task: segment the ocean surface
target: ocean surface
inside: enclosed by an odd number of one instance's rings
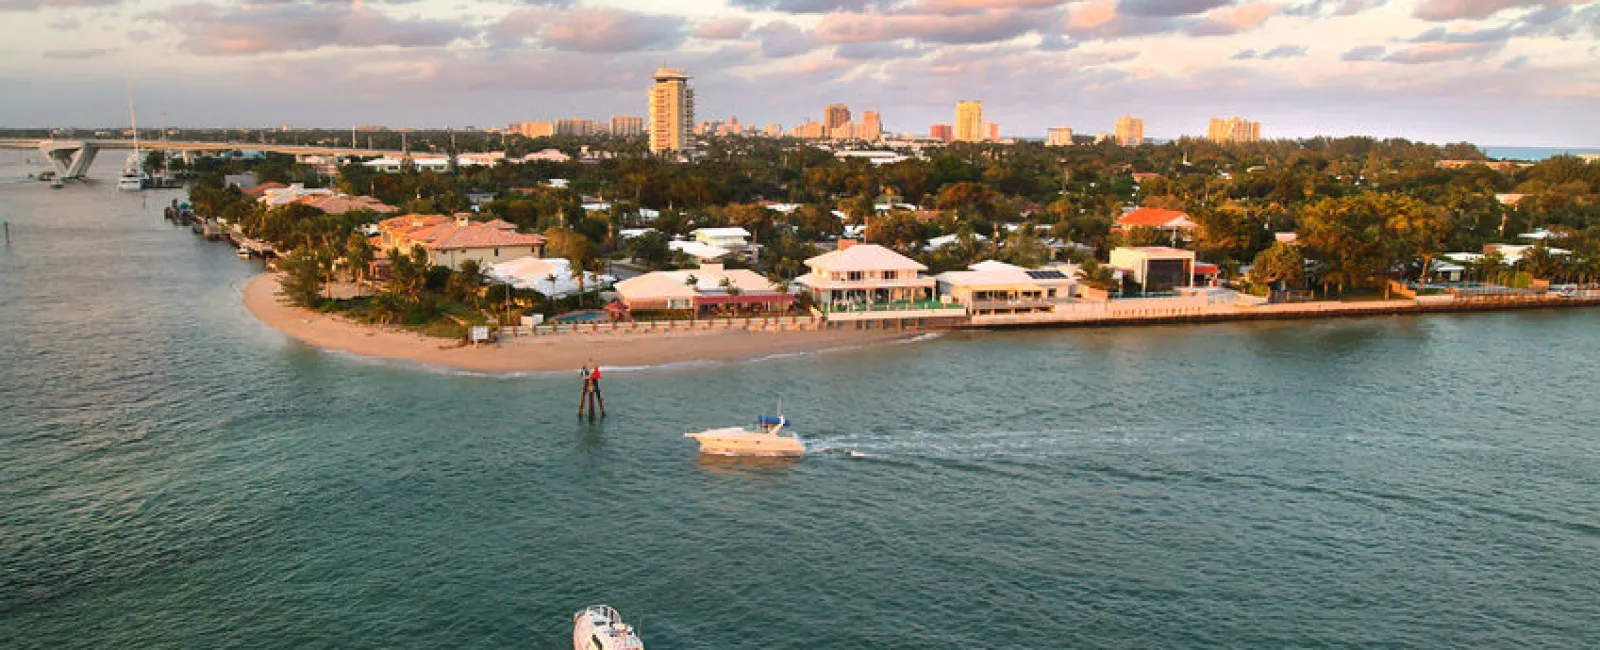
[[[1493,159],[1532,161],[1541,161],[1559,155],[1600,154],[1600,148],[1540,147],[1482,146],[1481,148],[1487,156]]]
[[[0,152],[0,217],[12,225],[0,259],[0,648],[569,648],[572,612],[606,602],[641,624],[648,648],[1493,647],[1594,648],[1600,627],[1600,401],[1593,398],[1600,359],[1600,311],[1553,311],[1127,329],[948,334],[903,344],[731,363],[614,370],[604,381],[610,417],[594,425],[574,419],[577,378],[568,373],[486,376],[316,351],[260,325],[240,306],[240,287],[261,268],[159,218],[170,193],[118,194],[108,180],[56,190],[24,177],[28,152]],[[779,400],[816,455],[780,463],[701,459],[682,432],[745,422]],[[110,155],[94,171],[109,180],[120,162]]]

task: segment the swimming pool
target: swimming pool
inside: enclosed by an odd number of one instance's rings
[[[581,312],[572,312],[551,318],[549,322],[558,323],[572,323],[602,321],[608,318],[606,312],[600,311],[585,311]]]

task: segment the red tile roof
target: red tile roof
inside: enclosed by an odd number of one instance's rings
[[[265,192],[270,189],[283,189],[289,187],[286,184],[277,182],[270,182],[247,188],[241,188],[241,193],[246,196],[259,197],[264,196]]]
[[[304,203],[319,209],[326,213],[338,215],[354,210],[368,210],[379,213],[392,213],[397,212],[398,208],[383,203],[375,198],[364,196],[352,196],[340,195],[338,196],[309,196],[300,200]]]
[[[1139,208],[1117,219],[1117,225],[1123,227],[1190,228],[1194,227],[1187,214],[1181,211],[1156,208]]]
[[[436,249],[459,249],[526,246],[537,246],[545,244],[546,238],[540,235],[527,235],[505,230],[481,223],[470,223],[464,226],[448,225],[436,232],[427,246]]]

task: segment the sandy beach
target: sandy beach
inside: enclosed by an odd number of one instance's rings
[[[913,334],[902,332],[868,332],[846,331],[760,333],[716,331],[643,334],[573,334],[520,337],[480,347],[463,347],[454,342],[392,328],[357,323],[338,316],[320,314],[286,304],[279,295],[279,275],[265,273],[248,282],[243,291],[244,304],[250,312],[270,326],[295,339],[317,347],[343,351],[362,356],[407,360],[433,365],[488,372],[549,371],[575,369],[592,362],[607,366],[643,366],[692,361],[731,361],[775,354],[808,352],[903,339]]]

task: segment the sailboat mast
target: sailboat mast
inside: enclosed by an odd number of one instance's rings
[[[139,138],[139,133],[137,125],[135,108],[131,92],[131,81],[126,85],[127,91],[127,95],[130,111],[130,122],[133,132],[133,138],[135,149],[135,154],[140,153]]]

